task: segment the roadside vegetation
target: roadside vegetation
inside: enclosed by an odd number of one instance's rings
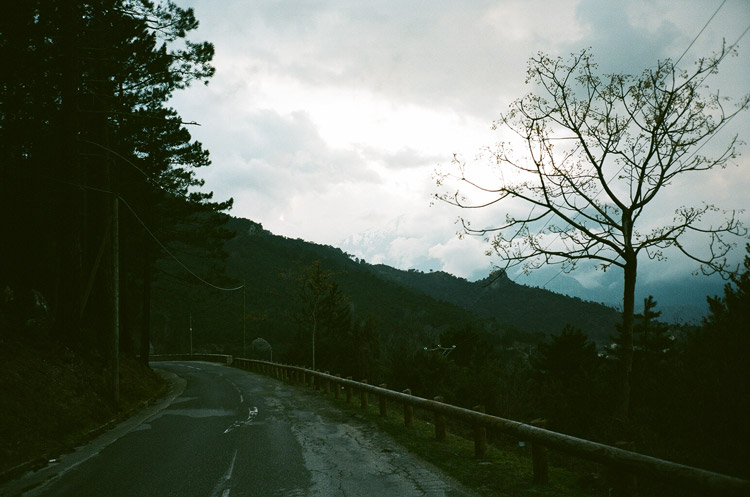
[[[337,400],[330,398],[338,408],[363,421],[376,425],[402,446],[479,494],[490,496],[496,495],[525,497],[536,496],[556,496],[585,497],[598,495],[596,478],[590,479],[569,469],[550,467],[550,484],[534,484],[532,474],[531,445],[497,438],[494,443],[489,444],[486,456],[480,459],[475,458],[473,440],[449,431],[444,441],[436,441],[434,425],[424,416],[416,415],[412,427],[404,427],[402,406],[390,406],[388,417],[380,417],[378,405],[371,405],[365,410],[355,403],[347,403],[343,396]]]
[[[116,407],[112,400],[110,379],[104,359],[98,354],[75,351],[60,342],[48,339],[23,340],[0,337],[0,390],[2,397],[0,404],[0,479],[9,479],[23,471],[43,466],[50,460],[81,445],[152,400],[164,393],[166,387],[165,382],[155,373],[132,357],[122,358],[121,367],[120,404]]]

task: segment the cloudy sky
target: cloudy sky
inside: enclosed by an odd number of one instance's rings
[[[193,38],[214,42],[216,74],[208,86],[197,86],[175,96],[173,103],[184,119],[201,123],[190,130],[211,152],[213,165],[201,174],[218,199],[235,198],[233,215],[254,220],[276,234],[336,246],[360,258],[405,269],[442,270],[473,280],[487,275],[492,265],[479,238],[458,239],[456,217],[467,214],[445,204],[431,205],[431,195],[438,191],[432,175],[437,167],[449,164],[455,152],[471,162],[481,149],[503,138],[490,127],[512,101],[532,89],[524,84],[527,59],[540,51],[563,56],[590,46],[602,71],[639,73],[664,58],[676,59],[694,42],[679,64],[688,70],[696,58],[720,49],[723,38],[733,44],[750,25],[750,2],[742,0],[634,0],[466,0],[462,1],[246,0],[177,0],[178,5],[194,7],[200,26]],[[735,166],[674,186],[666,209],[697,200],[712,202],[727,208],[750,208],[750,150],[744,145]],[[720,74],[709,80],[711,87],[730,97],[750,92],[750,33],[739,43],[739,55],[725,61]],[[681,277],[697,268],[678,256],[638,275],[642,282]],[[611,283],[611,277],[583,270],[557,280],[595,290]],[[711,144],[719,144],[737,133],[746,140],[750,122],[747,112],[733,121]],[[472,213],[474,226],[491,225],[505,216],[499,207]],[[553,269],[530,281],[543,285],[557,271]],[[720,5],[722,6],[700,36],[696,37]]]

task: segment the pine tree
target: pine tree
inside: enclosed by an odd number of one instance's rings
[[[0,181],[2,189],[1,209],[8,242],[2,246],[0,282],[24,293],[34,287],[49,297],[57,333],[70,340],[92,344],[105,339],[80,329],[101,330],[110,318],[103,302],[113,290],[106,247],[111,234],[112,197],[119,198],[124,217],[120,227],[123,305],[132,307],[136,294],[143,294],[143,329],[147,331],[149,290],[152,266],[162,250],[151,238],[155,235],[163,244],[177,239],[185,243],[207,240],[216,245],[206,233],[214,232],[226,238],[216,214],[229,208],[232,202],[213,202],[211,193],[198,191],[204,183],[195,176],[195,168],[209,166],[208,152],[192,139],[180,117],[167,103],[173,93],[197,81],[207,82],[214,70],[210,63],[214,51],[211,43],[193,43],[184,38],[199,25],[191,9],[181,9],[171,2],[157,3],[146,0],[97,0],[89,1],[52,0],[20,2],[0,23],[0,51],[6,69],[0,87]],[[188,234],[198,226],[203,230],[200,237]],[[149,338],[143,337],[146,352]]]

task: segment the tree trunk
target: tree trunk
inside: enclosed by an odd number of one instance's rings
[[[629,418],[632,364],[633,360],[633,338],[634,316],[635,289],[637,270],[637,260],[634,253],[626,258],[624,271],[623,315],[622,330],[622,350],[620,356],[620,385],[617,410],[615,414],[618,420],[625,425]]]
[[[58,270],[56,285],[56,304],[55,312],[58,326],[63,335],[74,341],[79,338],[79,314],[82,286],[82,247],[81,243],[82,229],[81,223],[82,195],[77,189],[68,189],[61,194],[61,201],[56,207],[57,239],[60,244]],[[62,156],[62,164],[57,173],[57,179],[65,183],[76,185],[81,183],[80,166],[76,144],[77,116],[77,105],[78,69],[75,38],[77,29],[76,14],[77,8],[73,2],[67,2],[63,15],[66,22],[62,34],[63,68],[61,90],[62,103],[61,108],[61,126],[58,131]]]

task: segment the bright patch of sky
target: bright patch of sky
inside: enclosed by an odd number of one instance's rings
[[[448,165],[456,153],[488,181],[497,181],[497,175],[477,153],[508,137],[490,127],[513,100],[534,89],[524,84],[527,59],[539,52],[563,56],[590,46],[602,71],[639,73],[664,58],[677,59],[695,39],[679,66],[689,70],[696,58],[718,51],[724,38],[731,45],[750,24],[750,4],[745,0],[727,0],[700,36],[695,38],[722,2],[718,0],[625,0],[611,3],[597,0],[403,1],[354,2],[347,0],[317,0],[305,2],[177,0],[178,5],[193,7],[201,25],[193,38],[214,42],[216,74],[208,86],[199,85],[175,95],[173,104],[183,118],[201,123],[190,132],[211,151],[213,165],[201,174],[217,199],[235,198],[233,215],[254,220],[276,234],[336,246],[360,258],[405,269],[442,270],[471,279],[483,278],[490,272],[492,260],[483,254],[490,247],[480,238],[457,239],[457,217],[469,214],[446,205],[431,205],[431,196],[438,191],[433,175],[437,165]],[[654,225],[671,218],[675,206],[703,200],[730,209],[750,208],[750,149],[742,145],[743,156],[727,169],[695,176],[670,187],[649,214]],[[738,56],[726,60],[719,74],[708,81],[713,90],[734,98],[750,91],[750,33],[740,42]],[[662,264],[643,263],[649,270],[642,281],[678,277],[696,270],[694,264],[677,255]],[[493,226],[518,206],[509,205],[471,212],[472,227]],[[711,142],[718,147],[736,133],[746,140],[750,119],[746,111]],[[606,287],[612,278],[584,269],[571,274],[585,288]],[[530,281],[541,286],[557,270]],[[733,256],[739,261],[744,254],[741,245]],[[742,219],[750,226],[750,215],[745,211]]]

